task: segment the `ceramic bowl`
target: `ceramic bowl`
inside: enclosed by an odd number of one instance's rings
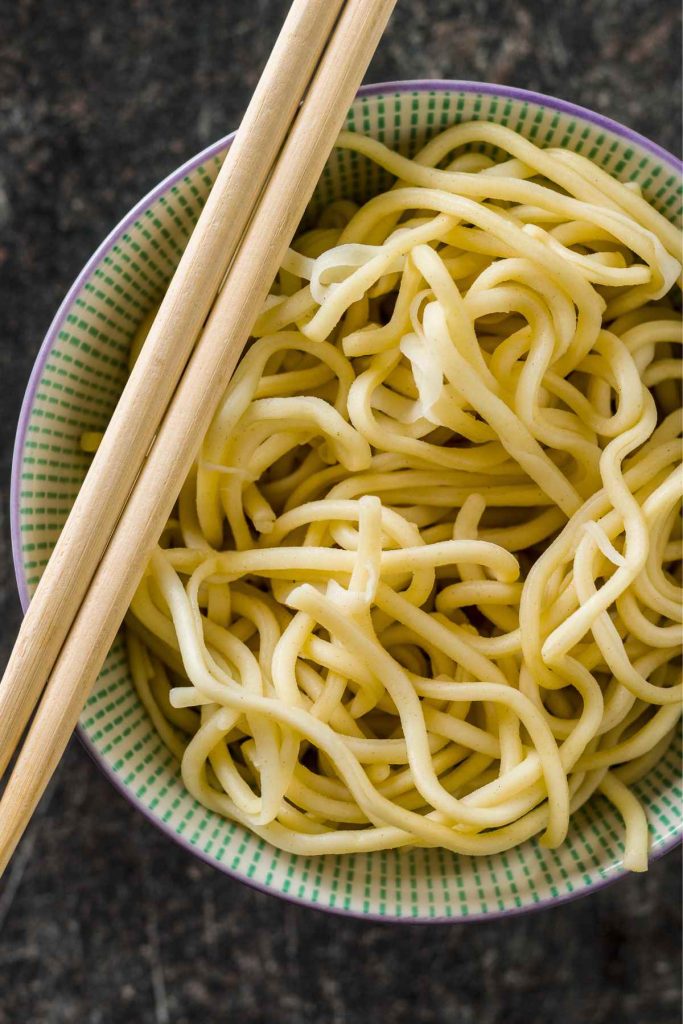
[[[282,853],[251,833],[199,806],[184,788],[177,763],[158,736],[133,687],[122,641],[116,640],[80,719],[79,732],[84,744],[112,782],[141,813],[194,855],[250,885],[310,906],[366,917],[423,921],[488,918],[559,902],[594,889],[622,875],[623,829],[617,813],[603,797],[595,797],[573,817],[566,844],[551,852],[534,840],[499,856],[465,858],[437,848],[311,858]],[[164,292],[231,139],[230,135],[212,145],[171,174],[133,208],[97,249],[69,290],[45,338],[28,386],[17,431],[11,504],[12,533],[17,580],[23,605],[27,605],[86,471],[89,458],[78,448],[81,432],[104,430],[125,381],[128,346],[139,322]],[[681,216],[680,163],[650,141],[599,115],[557,99],[501,86],[453,81],[411,81],[364,87],[347,115],[347,128],[370,134],[409,154],[440,130],[461,120],[480,119],[507,125],[542,146],[559,145],[581,153],[623,181],[638,181],[648,199],[672,221]],[[636,789],[648,812],[653,858],[675,845],[682,830],[679,740]],[[354,153],[334,151],[312,200],[311,211],[339,196],[364,199],[387,185],[385,174]]]

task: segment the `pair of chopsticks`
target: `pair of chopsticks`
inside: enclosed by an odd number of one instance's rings
[[[61,756],[166,521],[320,175],[396,0],[295,0],[119,402],[27,612],[0,687],[0,776],[4,772],[40,699],[0,801],[0,873],[4,870]]]

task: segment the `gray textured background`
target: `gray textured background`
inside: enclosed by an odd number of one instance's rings
[[[189,858],[134,812],[98,772],[75,742],[0,888],[0,1024],[202,1024],[238,1020],[243,1024],[451,1024],[673,1024],[680,1019],[680,852],[657,863],[646,877],[632,877],[589,898],[545,912],[488,924],[418,928],[370,924],[325,916],[253,892]],[[0,0],[0,616],[3,665],[19,621],[9,548],[7,516],[11,446],[21,398],[39,343],[66,288],[102,237],[140,196],[182,161],[237,124],[284,14],[285,0]],[[437,76],[490,80],[545,91],[597,108],[680,153],[680,6],[678,0],[468,0],[402,0],[366,80]]]

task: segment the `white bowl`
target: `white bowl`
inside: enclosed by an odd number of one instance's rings
[[[601,796],[593,799],[573,817],[567,841],[559,850],[548,851],[533,840],[503,855],[467,858],[446,851],[422,849],[312,858],[283,854],[246,830],[200,807],[184,788],[175,759],[163,745],[132,685],[123,644],[116,640],[83,713],[79,729],[83,743],[114,784],[151,821],[199,857],[249,884],[301,903],[360,916],[428,921],[490,917],[564,901],[622,876],[622,824],[614,808]],[[133,208],[88,261],[61,305],[38,355],[22,407],[14,453],[11,508],[15,568],[22,602],[25,608],[87,469],[88,459],[79,448],[80,433],[104,429],[125,381],[128,345],[140,320],[163,293],[230,141],[230,136],[214,144],[174,172]],[[559,145],[579,151],[621,179],[638,181],[648,199],[671,220],[680,220],[680,163],[650,141],[595,113],[549,97],[506,87],[467,82],[419,81],[364,87],[347,117],[347,127],[376,136],[408,153],[441,129],[456,122],[478,118],[506,124],[541,145]],[[635,789],[648,812],[654,858],[677,844],[682,830],[679,741]],[[340,195],[366,198],[387,184],[383,172],[354,153],[334,152],[312,200],[314,207]]]

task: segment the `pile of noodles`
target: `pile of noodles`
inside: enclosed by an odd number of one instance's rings
[[[654,765],[668,746],[680,714],[681,586],[681,320],[672,296],[680,271],[680,234],[630,186],[619,183],[581,156],[559,149],[540,149],[506,128],[480,122],[449,128],[410,160],[361,135],[344,133],[337,144],[374,160],[397,179],[394,187],[361,206],[335,201],[292,246],[129,611],[127,637],[134,683],[162,738],[182,762],[182,778],[195,799],[287,851],[311,855],[423,845],[476,855],[504,851],[537,834],[552,848],[562,844],[572,813],[598,790],[616,806],[625,823],[626,867],[647,868],[646,814],[629,787]],[[482,143],[498,147],[499,162],[470,149]]]

